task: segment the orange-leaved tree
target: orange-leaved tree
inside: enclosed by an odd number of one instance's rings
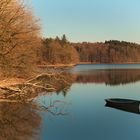
[[[31,10],[25,5],[23,1],[15,0],[1,0],[0,3],[0,62],[1,74],[4,74],[6,71],[5,75],[6,74],[10,75],[15,73],[11,70],[14,70],[16,74],[21,73],[23,74],[27,69],[29,65],[27,67],[27,64],[35,63],[35,59],[36,51],[38,48],[40,44],[40,36],[39,38],[40,32],[40,27],[38,23],[38,21],[33,15]]]

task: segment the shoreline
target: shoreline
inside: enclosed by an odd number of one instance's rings
[[[72,67],[76,66],[78,64],[49,64],[45,65],[37,65],[37,67],[42,68],[59,68]]]
[[[42,68],[62,68],[73,67],[79,65],[81,65],[92,64],[90,65],[95,64],[100,64],[98,65],[103,64],[107,64],[105,65],[114,64],[114,65],[117,64],[115,65],[120,64],[140,64],[140,62],[123,62],[109,63],[103,63],[91,62],[93,63],[89,62],[78,62],[80,63],[72,64],[51,64],[41,65],[37,65],[37,67]]]
[[[90,63],[92,62],[81,62],[77,63],[77,65],[82,64],[140,64],[140,62],[120,62],[108,63],[104,63],[94,62]]]
[[[129,62],[121,63],[123,62],[119,63],[120,62],[116,63],[97,63],[83,62],[79,62],[81,63],[73,64],[63,64],[49,65],[36,65],[40,68],[69,68],[74,67],[78,65],[85,65],[92,64],[90,65],[95,64],[100,64],[98,65],[103,64],[109,65],[112,64],[116,65],[114,64],[123,64],[121,65],[125,64],[123,65],[128,64],[140,64],[140,61],[139,63],[137,62]],[[8,77],[1,79],[0,82],[0,88],[12,86],[19,84],[22,84],[27,81],[25,80],[27,79],[14,77],[10,78],[6,78]]]

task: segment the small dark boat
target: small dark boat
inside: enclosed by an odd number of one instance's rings
[[[111,99],[105,99],[106,103],[105,107],[106,105],[106,107],[110,107],[121,110],[129,112],[134,113],[140,114],[140,101],[136,100],[127,99],[113,98]]]

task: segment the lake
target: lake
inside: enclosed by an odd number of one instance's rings
[[[22,138],[26,139],[37,140],[133,140],[140,140],[140,116],[139,112],[140,108],[139,106],[140,96],[140,64],[112,65],[113,64],[107,65],[78,65],[70,69],[63,70],[68,73],[69,78],[71,78],[71,82],[69,88],[64,91],[60,91],[56,93],[42,93],[35,99],[34,103],[42,109],[37,109],[29,106],[31,105],[12,105],[4,104],[0,104],[1,111],[0,115],[0,119],[4,123],[0,125],[0,131],[2,135],[3,133],[3,138],[8,137],[7,140],[13,140],[10,134],[11,130],[14,136],[16,136],[17,140]],[[119,99],[121,103],[118,102],[106,104],[105,99]],[[128,104],[126,99],[130,99],[131,100]],[[13,126],[14,124],[14,129],[9,129]],[[9,122],[16,122],[15,124]],[[6,128],[6,132],[4,131]]]
[[[66,93],[60,93],[58,94],[54,93],[50,95],[42,95],[35,101],[40,105],[50,106],[52,102],[56,103],[56,107],[52,108],[51,112],[41,111],[40,113],[42,120],[39,137],[39,139],[44,140],[78,140],[76,139],[85,140],[119,140],[125,140],[123,139],[132,140],[132,139],[139,140],[140,138],[140,132],[139,134],[140,126],[140,115],[136,112],[129,111],[129,106],[127,111],[120,109],[105,106],[105,99],[114,98],[128,99],[140,101],[140,65],[137,64],[133,65],[129,64],[123,65],[79,65],[67,71],[75,75],[75,79],[71,85],[70,90]]]

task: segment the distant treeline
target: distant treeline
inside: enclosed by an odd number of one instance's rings
[[[91,43],[87,42],[79,43],[69,43],[65,35],[63,35],[61,39],[58,37],[54,38],[56,39],[50,38],[44,39],[43,42],[43,46],[41,51],[41,55],[44,63],[56,64],[60,63],[65,64],[81,62],[100,63],[127,63],[140,62],[140,46],[139,44],[122,41],[113,40],[107,41],[106,41],[103,43]]]
[[[77,51],[79,55],[81,63],[82,62],[88,62],[95,63],[93,62],[100,63],[126,63],[124,62],[131,63],[136,62],[140,62],[140,45],[139,45],[135,43],[125,42],[126,41],[109,40],[111,41],[106,41],[103,43],[89,43],[85,42],[81,43],[72,43],[72,44]]]

